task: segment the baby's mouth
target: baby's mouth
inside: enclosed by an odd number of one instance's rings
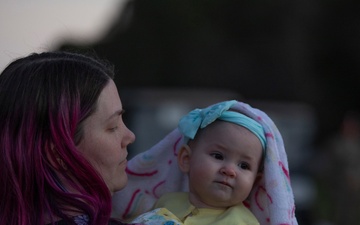
[[[216,181],[216,183],[221,184],[225,186],[227,186],[231,188],[233,187],[227,182],[225,181]]]

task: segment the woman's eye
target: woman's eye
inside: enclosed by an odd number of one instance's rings
[[[242,162],[239,164],[238,165],[241,169],[248,170],[250,169],[250,167],[248,163]]]
[[[215,159],[222,160],[223,158],[223,156],[219,153],[211,153],[211,156],[215,158]]]
[[[110,128],[108,130],[113,132],[114,131],[118,129],[118,126]]]

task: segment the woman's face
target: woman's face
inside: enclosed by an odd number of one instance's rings
[[[100,174],[104,180],[112,194],[116,191],[121,190],[127,184],[127,177],[125,170],[127,163],[127,146],[135,140],[135,136],[125,125],[122,119],[123,110],[122,105],[115,83],[111,80],[103,90],[100,95],[97,104],[97,108],[95,112],[84,121],[84,134],[82,139],[77,148],[83,153],[85,157],[94,167]]]

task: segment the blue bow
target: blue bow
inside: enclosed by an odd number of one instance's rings
[[[204,109],[195,109],[179,120],[178,128],[187,139],[194,139],[195,136],[199,129],[204,128],[213,122],[218,119],[236,124],[245,127],[255,135],[257,136],[261,143],[262,147],[265,153],[266,145],[266,139],[263,128],[259,123],[249,117],[238,112],[228,111],[236,102],[234,99],[230,101],[220,102],[220,103],[210,106]]]
[[[183,133],[185,137],[192,139],[194,139],[195,136],[199,128],[203,128],[215,121],[215,120],[221,116],[223,112],[228,110],[233,105],[236,103],[236,100],[233,100],[229,101],[221,102],[203,109],[196,109],[188,113],[187,115],[180,119],[178,126],[179,130]]]

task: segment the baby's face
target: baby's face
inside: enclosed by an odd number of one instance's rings
[[[252,188],[254,183],[259,176],[258,170],[261,162],[262,152],[262,147],[260,142],[255,135],[245,128],[229,122],[217,121],[205,128],[197,139],[190,146],[191,150],[190,165],[188,170],[190,187],[190,200],[196,207],[226,208],[243,202],[248,196]]]

